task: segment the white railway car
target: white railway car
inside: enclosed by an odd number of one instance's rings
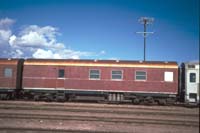
[[[183,91],[184,89],[184,93],[183,94],[185,103],[195,103],[199,104],[199,89],[200,91],[199,86],[199,62],[187,62],[182,64],[182,85],[181,87]]]

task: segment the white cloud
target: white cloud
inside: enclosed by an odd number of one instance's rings
[[[33,57],[36,58],[54,58],[54,53],[53,55],[52,51],[48,50],[38,49],[37,50],[34,54],[33,52]],[[57,58],[57,55],[56,56]],[[58,58],[59,58],[59,57],[58,56]]]
[[[3,18],[5,19],[0,19],[0,30],[1,28],[4,29],[9,29],[11,25],[15,22],[15,20],[8,18]]]
[[[33,52],[32,53],[32,57],[35,58],[49,58],[60,59],[69,58],[78,59],[82,56],[88,56],[93,55],[89,52],[86,52],[76,51],[69,49],[67,49],[63,43],[57,42],[56,36],[61,34],[57,32],[57,28],[50,26],[40,27],[36,25],[31,25],[21,30],[18,36],[14,35],[11,36],[9,42],[10,46],[17,49],[21,49],[20,50],[25,52],[25,48],[27,53],[27,51]]]
[[[28,26],[23,29],[20,32],[18,36],[13,35],[10,39],[9,44],[15,47],[48,47],[55,47],[59,45],[60,47],[61,43],[57,44],[56,39],[57,31],[56,33],[56,28],[55,28],[51,26],[40,27],[36,25],[32,25]]]
[[[121,59],[114,57],[110,57],[112,58],[108,58],[108,60],[119,60]]]
[[[58,42],[58,41],[56,37],[62,34],[58,32],[58,28],[51,26],[47,26],[41,27],[37,25],[30,25],[22,27],[18,34],[12,34],[12,29],[11,31],[10,27],[15,21],[11,19],[7,18],[3,19],[0,19],[0,44],[5,44],[1,46],[0,47],[4,49],[2,53],[0,53],[0,57],[22,58],[43,58],[64,59],[70,58],[74,59],[78,59],[87,57],[98,56],[106,53],[105,52],[104,50],[97,53],[90,52],[84,51],[78,51],[67,48],[66,47],[62,42]]]
[[[102,55],[106,54],[106,52],[107,51],[103,50],[102,51],[101,50],[99,54],[103,54]]]
[[[71,49],[58,50],[54,51],[56,50],[49,50],[39,49],[41,48],[37,49],[33,54],[33,57],[36,58],[46,58],[61,59],[65,59],[69,58],[74,59],[80,59],[80,57],[84,57],[91,56],[94,54],[90,52],[85,52],[70,50]]]
[[[8,41],[11,35],[12,34],[10,30],[6,30],[0,29],[0,44],[5,42]]]
[[[17,37],[14,35],[12,35],[9,39],[9,44],[12,45],[16,43],[17,42],[15,42]]]
[[[18,49],[14,50],[12,50],[10,54],[11,54],[11,56],[15,58],[19,58],[23,56],[24,53],[20,50]]]
[[[0,45],[3,45],[7,43],[9,39],[12,34],[12,30],[11,32],[10,27],[15,21],[14,20],[7,18],[3,18],[5,19],[0,19]]]

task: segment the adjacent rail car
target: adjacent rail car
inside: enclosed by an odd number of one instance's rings
[[[69,59],[65,60],[43,59],[28,59],[24,61],[23,74],[23,82],[22,87],[26,95],[35,99],[36,100],[42,98],[48,99],[49,100],[58,99],[66,100],[72,98],[84,98],[84,96],[93,99],[94,97],[102,100],[113,101],[118,101],[131,100],[135,103],[146,102],[157,102],[162,104],[175,100],[178,93],[178,66],[176,62],[169,62],[147,61],[143,62],[141,61],[97,60],[73,60]]]
[[[15,94],[19,91],[21,90],[22,78],[21,79],[22,75],[23,60],[19,59],[0,59],[0,99],[10,99],[15,98]]]
[[[200,80],[199,77],[199,62],[184,62],[186,63],[182,63],[180,70],[181,68],[181,75],[180,77],[182,78],[180,82],[181,88],[180,86],[181,92],[180,94],[184,100],[185,103],[195,103],[199,104],[199,83],[200,85],[199,80]]]

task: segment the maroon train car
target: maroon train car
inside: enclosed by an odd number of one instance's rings
[[[22,68],[23,60],[21,59],[0,59],[0,99],[11,99],[15,97],[15,94],[19,91],[17,90],[21,90],[22,78],[21,79],[22,72]]]
[[[141,62],[143,61],[102,60],[70,60],[72,59],[65,60],[43,59],[28,59],[24,61],[23,78],[23,88],[26,94],[32,95],[35,100],[39,99],[39,97],[43,97],[49,99],[49,100],[62,98],[66,99],[74,97],[87,96],[87,98],[95,96],[101,97],[102,99],[110,101],[116,101],[131,100],[135,103],[138,103],[142,101],[165,103],[168,101],[175,100],[176,96],[178,92],[178,66],[176,62],[167,62],[149,61]]]

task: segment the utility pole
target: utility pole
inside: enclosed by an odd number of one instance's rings
[[[144,40],[144,61],[146,61],[146,38],[148,34],[153,34],[153,32],[147,32],[146,29],[148,24],[152,24],[154,20],[154,18],[146,17],[141,17],[138,21],[142,24],[144,24],[144,32],[136,32],[142,34],[143,34]]]

